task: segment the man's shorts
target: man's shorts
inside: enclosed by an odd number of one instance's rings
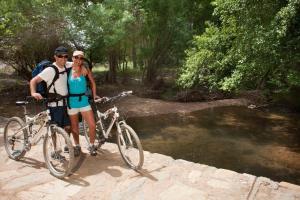
[[[69,117],[67,113],[67,107],[65,106],[59,106],[55,107],[49,107],[50,111],[51,121],[57,124],[58,126],[63,128],[67,126],[70,126],[70,121]]]
[[[69,109],[68,107],[68,114],[71,115],[75,115],[79,113],[84,112],[91,110],[91,106],[89,105],[84,107],[78,108],[73,108]]]

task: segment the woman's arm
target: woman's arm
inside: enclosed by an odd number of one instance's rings
[[[96,88],[96,84],[91,71],[89,70],[91,69],[86,68],[87,70],[87,75],[90,82],[91,87],[93,96],[94,99],[99,98],[101,97],[97,96]]]

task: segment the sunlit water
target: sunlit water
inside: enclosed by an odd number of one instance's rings
[[[200,111],[185,115],[181,115],[171,114],[151,117],[133,118],[126,121],[137,131],[142,141],[143,149],[151,152],[155,152],[171,156],[176,159],[183,159],[199,163],[232,170],[242,173],[246,173],[270,178],[276,181],[286,181],[300,185],[300,115],[291,114],[287,115],[259,111],[241,107],[223,107]]]

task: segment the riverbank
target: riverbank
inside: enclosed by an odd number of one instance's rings
[[[199,110],[225,106],[245,106],[249,105],[249,101],[245,99],[231,99],[219,100],[208,102],[191,102],[187,103],[173,102],[169,102],[155,99],[143,98],[132,95],[114,103],[115,104],[106,105],[106,107],[116,105],[125,117],[138,117],[158,115],[162,114],[177,113],[182,114]],[[3,132],[3,129],[9,117],[16,116],[23,116],[23,110],[19,107],[15,106],[14,102],[7,102],[2,106],[0,106],[0,110],[2,110],[2,114],[5,113],[5,115],[0,117],[0,132]]]

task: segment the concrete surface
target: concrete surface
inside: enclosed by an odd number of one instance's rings
[[[76,170],[71,176],[61,180],[51,176],[44,162],[42,152],[42,142],[32,148],[25,156],[23,160],[17,162],[8,158],[3,145],[3,134],[0,134],[0,200],[39,199],[53,199],[57,200],[64,199],[78,199],[138,200],[146,200],[159,199],[166,200],[225,199],[259,199],[263,200],[268,199],[300,199],[300,186],[284,182],[278,183],[266,178],[253,176],[248,174],[242,174],[232,171],[194,163],[183,160],[175,160],[170,157],[154,153],[144,152],[145,156],[145,162],[142,170],[138,172],[128,168],[123,161],[115,144],[110,143],[106,143],[98,153],[97,157],[92,157],[87,153],[86,142],[81,139],[83,153],[81,157],[76,159]]]

